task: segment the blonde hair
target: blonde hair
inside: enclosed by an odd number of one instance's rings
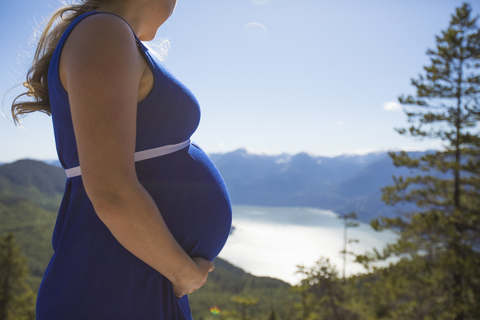
[[[32,112],[39,111],[51,115],[48,87],[48,70],[51,59],[58,43],[63,34],[72,21],[82,14],[95,10],[101,7],[107,7],[113,9],[119,8],[126,0],[80,0],[80,3],[76,4],[66,5],[57,10],[48,21],[42,33],[37,46],[32,65],[27,72],[26,81],[22,84],[28,91],[17,96],[12,103],[11,112],[15,123],[19,125],[19,119]],[[19,101],[19,98],[26,97],[31,98],[30,101]]]

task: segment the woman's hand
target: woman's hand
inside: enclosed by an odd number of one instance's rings
[[[173,287],[175,295],[179,298],[185,295],[195,291],[204,285],[207,281],[208,273],[213,271],[214,267],[213,263],[200,257],[195,257],[191,259],[195,262],[197,268],[196,272],[191,273],[176,283],[173,283]]]

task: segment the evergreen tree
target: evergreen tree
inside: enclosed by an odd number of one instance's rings
[[[20,248],[16,246],[13,234],[10,233],[1,240],[0,245],[0,320],[35,320],[35,296],[29,287],[26,285],[25,280],[27,276],[26,259],[20,253]]]
[[[313,294],[310,289],[310,285],[308,281],[309,273],[308,269],[303,266],[297,266],[299,270],[295,273],[302,273],[305,277],[300,284],[291,288],[291,292],[292,292],[294,296],[299,297],[299,299],[294,299],[296,300],[292,307],[293,307],[293,319],[304,320],[311,320],[318,319],[317,314],[314,312],[317,306],[317,302]]]
[[[331,264],[328,258],[321,257],[311,268],[306,268],[302,266],[298,266],[298,273],[304,274],[305,278],[301,282],[300,286],[298,286],[299,290],[302,295],[302,314],[300,319],[305,320],[323,319],[344,320],[355,320],[360,319],[358,314],[350,310],[347,299],[346,288],[339,277],[338,272],[335,266]]]
[[[233,302],[241,307],[241,320],[246,320],[247,318],[247,308],[251,306],[256,305],[259,301],[258,299],[248,296],[234,296],[231,298],[232,302]]]
[[[345,220],[344,221],[344,247],[342,251],[339,252],[343,255],[343,280],[345,283],[346,272],[347,256],[348,254],[353,255],[355,254],[352,252],[347,251],[347,244],[353,243],[357,243],[360,241],[357,239],[348,239],[347,234],[348,228],[356,227],[360,226],[358,225],[360,224],[351,220],[357,219],[357,215],[354,211],[349,214],[345,215],[341,215],[337,218]]]
[[[268,320],[277,320],[277,318],[275,310],[272,309],[268,318]]]
[[[432,63],[424,67],[425,75],[419,75],[419,79],[412,79],[412,84],[416,89],[416,96],[399,96],[399,102],[404,105],[404,110],[412,127],[396,129],[401,135],[409,135],[421,140],[425,138],[442,139],[445,149],[416,158],[410,158],[406,152],[389,152],[395,166],[404,166],[416,170],[422,170],[421,174],[409,177],[393,177],[394,185],[383,188],[382,200],[391,206],[401,202],[415,203],[418,210],[400,213],[399,217],[375,219],[371,224],[376,230],[391,229],[399,234],[399,240],[394,244],[388,245],[382,253],[378,252],[358,257],[358,261],[367,264],[373,260],[385,259],[392,255],[399,257],[401,261],[380,273],[384,281],[390,283],[389,319],[480,319],[480,137],[472,131],[480,119],[480,31],[476,24],[477,18],[471,17],[472,7],[465,2],[452,16],[448,29],[436,38],[436,49],[427,51]]]

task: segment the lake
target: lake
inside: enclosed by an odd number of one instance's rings
[[[267,276],[280,279],[296,285],[302,277],[295,275],[296,265],[313,266],[314,262],[322,256],[330,258],[330,262],[336,265],[340,276],[343,271],[343,259],[339,252],[343,249],[344,228],[342,219],[337,219],[338,215],[332,211],[301,207],[270,207],[233,205],[233,224],[235,228],[219,256],[233,264],[256,276]],[[350,244],[347,250],[359,254],[374,248],[383,248],[386,243],[394,242],[397,236],[390,231],[376,232],[367,224],[361,222],[357,228],[348,228],[348,238],[359,240],[361,242]],[[359,264],[353,262],[353,257],[349,257],[347,261],[347,275],[365,272],[364,268]]]

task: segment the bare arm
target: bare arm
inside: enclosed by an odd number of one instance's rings
[[[60,71],[64,78],[69,97],[84,186],[98,216],[122,245],[133,254],[172,281],[177,296],[182,296],[195,290],[204,284],[213,266],[210,262],[200,258],[192,260],[174,239],[161,216],[156,205],[137,179],[134,164],[137,98],[139,84],[143,70],[142,57],[136,46],[135,39],[129,27],[117,17],[108,15],[94,15],[81,22],[71,33],[63,50]]]

